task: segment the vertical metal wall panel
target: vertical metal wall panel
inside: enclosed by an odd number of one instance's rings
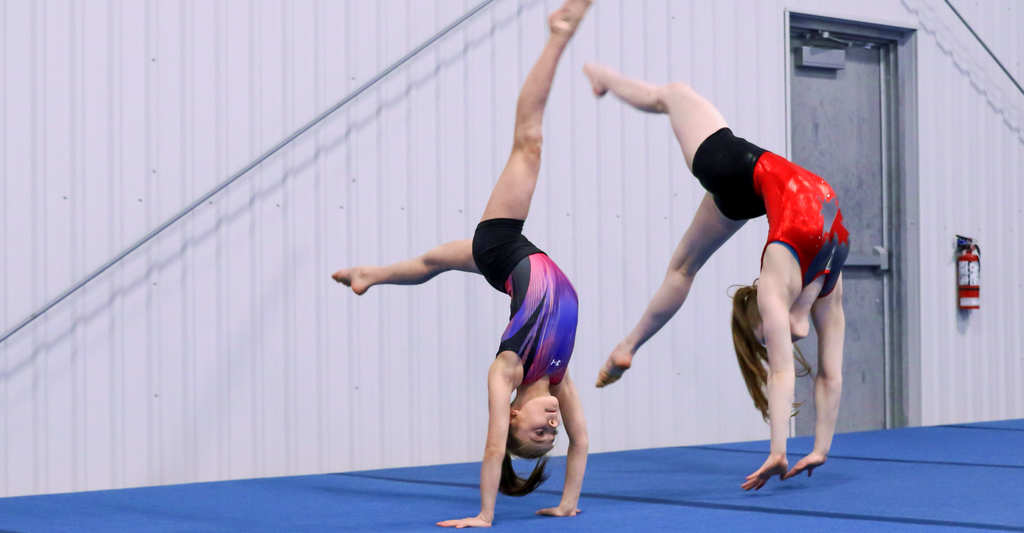
[[[0,494],[8,495],[477,460],[486,424],[486,373],[507,315],[507,300],[474,277],[453,272],[416,287],[375,287],[359,298],[327,277],[343,265],[387,263],[414,256],[441,242],[469,237],[509,152],[518,88],[544,42],[546,16],[557,0],[501,0],[20,333],[0,345]],[[1024,100],[942,2],[876,0],[838,8],[824,0],[598,2],[561,62],[545,118],[544,165],[526,231],[570,275],[581,298],[581,314],[572,372],[584,402],[593,451],[763,438],[768,432],[750,404],[730,347],[728,286],[753,281],[766,229],[763,219],[750,222],[709,260],[677,317],[642,349],[626,380],[600,392],[589,385],[609,352],[640,316],[703,193],[687,170],[665,117],[640,114],[610,97],[595,99],[579,69],[594,59],[653,82],[686,81],[715,101],[733,128],[772,151],[786,152],[784,9],[918,27],[921,211],[922,351],[921,424],[1024,416],[1022,338],[1016,318],[1024,308],[1024,285],[1011,268],[1024,260],[1019,244],[1024,191],[1014,177],[1024,158],[1018,120]],[[3,3],[2,190],[2,324],[10,325],[475,4],[474,0],[347,2],[50,0]],[[954,309],[952,235],[960,231],[979,238],[984,248],[983,310],[963,318]],[[1007,64],[1019,64],[1021,9],[957,0],[956,5]]]

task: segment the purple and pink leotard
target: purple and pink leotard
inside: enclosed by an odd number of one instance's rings
[[[578,311],[578,298],[570,281],[552,260],[522,235],[523,220],[513,219],[491,219],[480,222],[474,235],[473,252],[478,268],[492,286],[511,297],[510,320],[501,339],[498,352],[511,351],[517,354],[523,364],[524,371],[523,386],[548,375],[551,386],[560,383],[567,369],[574,345]]]

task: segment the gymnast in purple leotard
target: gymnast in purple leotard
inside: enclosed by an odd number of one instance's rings
[[[523,363],[524,373],[523,383],[531,383],[546,375],[552,387],[560,384],[566,372],[573,349],[576,329],[578,300],[574,289],[564,274],[546,254],[537,253],[521,260],[508,278],[506,284],[507,291],[512,297],[512,316],[502,338],[498,352],[511,351],[518,354]]]
[[[521,234],[539,174],[541,139],[541,121],[557,63],[592,0],[566,0],[563,6],[549,16],[550,38],[524,82],[517,104],[514,140],[511,155],[492,192],[472,240],[448,242],[419,257],[382,267],[358,267],[339,270],[332,277],[360,295],[375,284],[420,284],[449,269],[482,274],[495,289],[511,296],[510,319],[488,373],[489,421],[481,472],[481,507],[478,516],[438,522],[441,526],[458,527],[491,526],[497,492],[519,496],[533,491],[544,479],[544,465],[562,421],[569,438],[565,483],[559,505],[537,511],[541,515],[572,516],[579,512],[577,505],[586,464],[588,440],[580,399],[568,372],[577,326],[577,295],[567,277],[549,257]],[[527,479],[518,478],[512,466],[511,455],[529,458],[541,458]]]
[[[547,375],[552,386],[561,382],[573,350],[577,320],[577,296],[571,283],[554,262],[521,234],[524,220],[505,218],[492,218],[483,221],[478,225],[472,244],[474,262],[491,285],[512,297],[509,323],[502,337],[498,353],[509,351],[519,355],[524,371],[523,384],[530,384]]]

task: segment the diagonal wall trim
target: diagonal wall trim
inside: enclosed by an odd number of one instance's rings
[[[946,22],[947,16],[937,12],[934,4],[917,0],[901,0],[902,5],[919,20],[922,29],[935,37],[938,47],[970,81],[975,90],[987,100],[995,112],[1001,115],[1003,123],[1015,134],[1018,141],[1024,144],[1024,113],[998,85],[988,71],[965,45],[957,39],[952,28]],[[982,45],[992,58],[996,58],[988,48],[978,37],[978,42]],[[964,22],[965,29],[974,34],[973,29]],[[1009,80],[1016,86],[1016,80],[1010,75]],[[1002,64],[996,59],[996,63],[1002,68]],[[960,14],[953,9],[958,18]]]
[[[243,167],[218,185],[194,201],[95,270],[7,330],[0,337],[2,343],[26,326],[139,248],[237,180],[258,166],[270,157],[376,84],[414,57],[494,2],[496,0],[484,0],[439,31],[346,96],[341,100],[327,109]]]
[[[951,4],[949,0],[945,0],[946,5],[950,8],[957,17],[981,45],[984,49],[1006,75],[1013,83],[1021,94],[1024,95],[1024,89],[1012,74],[1008,70],[988,46],[975,31],[973,27],[969,24],[955,7]]]

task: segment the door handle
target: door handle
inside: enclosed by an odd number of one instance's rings
[[[889,253],[888,249],[882,246],[873,246],[873,254],[850,254],[844,267],[861,267],[876,268],[880,271],[884,272],[890,270],[890,266]]]

